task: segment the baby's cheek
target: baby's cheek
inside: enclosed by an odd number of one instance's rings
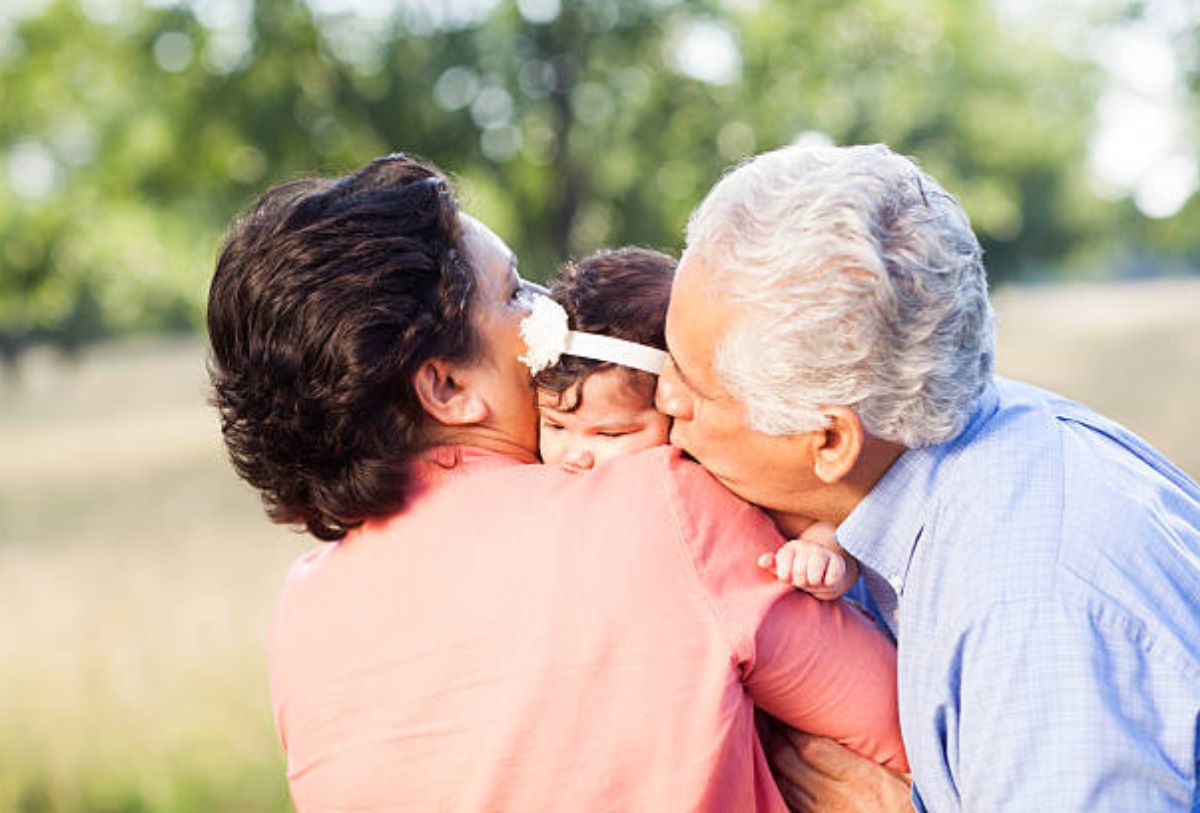
[[[595,465],[632,454],[635,450],[623,443],[614,443],[610,441],[606,443],[602,442],[594,442],[587,445],[586,451],[590,453],[593,461]]]
[[[553,465],[559,462],[556,447],[549,433],[539,427],[539,441],[538,450],[541,461],[546,464]]]
[[[629,442],[622,451],[623,454],[632,454],[650,449],[658,446],[665,445],[668,441],[668,433],[664,428],[661,432],[657,431],[645,431],[631,437]]]

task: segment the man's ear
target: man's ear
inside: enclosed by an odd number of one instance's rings
[[[820,409],[828,421],[822,439],[818,444],[814,456],[814,472],[821,481],[829,485],[839,482],[846,478],[858,463],[865,441],[864,432],[860,418],[852,409],[842,406],[825,406]]]
[[[424,410],[430,418],[446,426],[460,426],[482,423],[488,416],[489,411],[486,403],[469,385],[468,377],[464,375],[461,367],[440,359],[428,359],[419,366],[412,379],[413,388]]]

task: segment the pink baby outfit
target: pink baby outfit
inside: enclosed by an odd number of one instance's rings
[[[576,475],[470,448],[436,450],[460,458],[453,470],[424,465],[408,509],[304,556],[293,566],[278,602],[270,633],[269,662],[276,723],[286,751],[290,790],[299,813],[314,811],[785,811],[755,733],[754,704],[799,729],[826,734],[895,769],[906,769],[897,720],[894,652],[889,642],[847,604],[817,602],[758,570],[756,558],[782,543],[771,522],[670,447],[661,447]]]

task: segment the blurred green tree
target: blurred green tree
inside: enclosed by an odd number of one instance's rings
[[[1082,163],[1097,86],[1095,70],[1026,35],[1010,33],[998,22],[990,0],[575,0],[476,0],[448,3],[425,0],[255,0],[251,2],[52,0],[31,13],[0,12],[0,150],[6,172],[0,185],[0,352],[12,356],[31,341],[50,340],[67,346],[117,332],[196,329],[219,236],[233,215],[267,185],[309,172],[343,172],[378,154],[400,149],[427,156],[457,176],[464,203],[513,244],[528,276],[545,277],[562,258],[606,245],[637,243],[678,251],[687,214],[726,167],[745,155],[795,141],[882,142],[915,156],[966,204],[984,241],[995,281],[1063,260],[1114,228],[1137,229],[1138,221],[1086,190]],[[1195,246],[1194,236],[1165,235]]]

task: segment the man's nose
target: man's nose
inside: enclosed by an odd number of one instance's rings
[[[690,418],[690,400],[677,378],[672,361],[668,360],[660,375],[655,394],[655,405],[658,411],[673,418],[686,420]]]

